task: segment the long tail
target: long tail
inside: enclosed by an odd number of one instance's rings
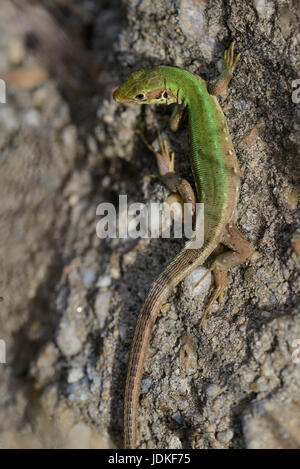
[[[203,263],[215,248],[217,243],[212,241],[203,246],[201,249],[188,249],[188,245],[182,250],[159,276],[153,284],[146,297],[138,317],[131,348],[126,382],[124,412],[124,448],[135,448],[136,440],[136,417],[140,386],[146,354],[148,349],[152,328],[162,305],[167,299],[171,291],[191,272],[197,267]]]

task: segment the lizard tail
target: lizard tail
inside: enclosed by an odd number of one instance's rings
[[[187,244],[184,249],[180,252],[160,275],[152,285],[144,301],[138,317],[132,342],[127,373],[124,410],[124,448],[130,448],[134,449],[136,444],[136,417],[140,387],[144,364],[152,329],[158,314],[162,305],[167,299],[171,291],[191,272],[205,261],[215,248],[217,244],[215,240],[211,240],[200,249],[189,249]]]

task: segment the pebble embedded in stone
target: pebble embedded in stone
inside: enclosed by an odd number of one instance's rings
[[[269,19],[270,17],[274,12],[274,5],[273,1],[265,0],[254,0],[254,5],[260,19]]]
[[[184,281],[184,284],[187,286],[190,296],[194,296],[199,295],[199,294],[208,292],[212,282],[212,276],[210,271],[205,278],[198,284],[198,283],[201,279],[206,273],[208,269],[207,269],[203,267],[199,267],[189,274]]]
[[[84,377],[84,373],[82,368],[74,368],[70,370],[68,376],[68,383],[71,384],[77,382]]]
[[[102,328],[104,327],[105,321],[108,315],[109,311],[110,303],[112,295],[112,291],[100,291],[96,298],[94,307],[95,309],[96,314],[98,318],[99,327]]]
[[[172,415],[172,419],[178,423],[179,424],[183,423],[182,422],[182,417],[180,412],[179,411],[177,412]]]
[[[82,341],[77,337],[76,332],[75,324],[68,320],[62,320],[60,326],[60,328],[57,339],[58,346],[64,355],[69,357],[78,354],[82,347]]]
[[[207,396],[211,398],[215,398],[216,397],[222,392],[221,388],[217,385],[215,384],[211,384],[207,387],[206,392]]]
[[[152,383],[152,379],[148,378],[144,378],[146,379],[143,379],[141,383],[142,391],[147,393],[150,388]]]
[[[228,429],[224,431],[222,431],[217,433],[217,438],[220,443],[226,444],[230,442],[233,439],[234,433],[232,429]]]
[[[107,275],[103,275],[105,276],[100,277],[97,282],[96,286],[99,287],[105,288],[110,286],[112,281],[111,277]]]

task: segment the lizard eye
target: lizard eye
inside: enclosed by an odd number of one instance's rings
[[[166,90],[163,94],[163,98],[167,99],[168,97],[168,93]]]
[[[145,95],[143,94],[139,94],[135,96],[135,99],[139,100],[143,100],[145,97]]]

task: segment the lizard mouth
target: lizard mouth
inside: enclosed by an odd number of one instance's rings
[[[113,93],[113,99],[119,103],[131,103],[135,101],[133,99],[124,97],[120,92],[120,88],[117,88]]]
[[[119,89],[120,88],[115,88],[115,90],[113,92],[113,99],[118,102],[120,102]]]

